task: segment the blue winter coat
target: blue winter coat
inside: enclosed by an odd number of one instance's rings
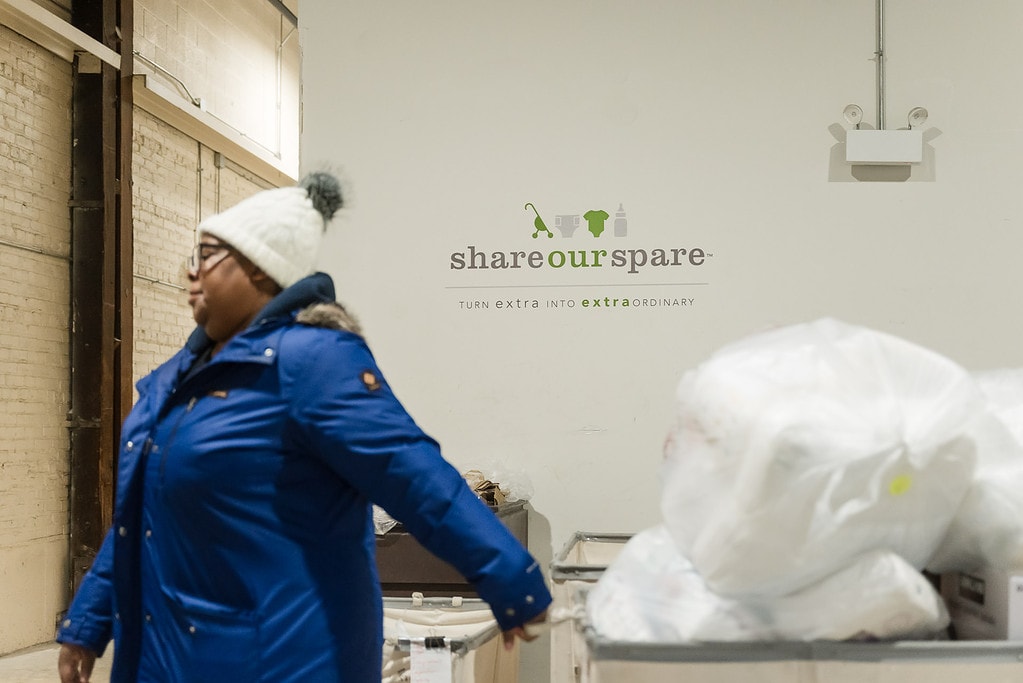
[[[441,456],[438,445],[417,426],[392,393],[361,336],[345,329],[333,303],[334,293],[329,276],[316,274],[283,291],[264,309],[253,324],[196,371],[188,372],[209,341],[199,329],[173,358],[138,383],[139,399],[122,428],[114,523],[77,594],[56,639],[102,652],[112,636],[115,644],[112,682],[379,682],[382,646],[382,602],[375,564],[371,501],[402,522],[423,545],[458,568],[491,606],[502,629],[520,625],[545,609],[551,600],[536,562]]]

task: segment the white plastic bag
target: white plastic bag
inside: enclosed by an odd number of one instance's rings
[[[765,639],[768,634],[762,620],[737,602],[713,594],[688,560],[684,558],[665,527],[661,525],[633,535],[585,598],[588,619],[600,635],[610,639],[631,642],[687,642],[695,640],[714,641],[749,641]]]
[[[392,518],[383,508],[373,504],[372,509],[374,529],[376,535],[383,535],[399,524],[396,519]]]
[[[895,337],[827,318],[756,335],[725,347],[683,377],[678,389],[678,421],[666,444],[662,507],[665,523],[685,554],[716,594],[731,596],[783,596],[816,582],[875,549],[891,549],[917,568],[922,568],[935,551],[971,483],[976,449],[968,428],[984,409],[984,400],[970,374],[947,358]]]
[[[1017,442],[1023,444],[1023,368],[1004,368],[974,373],[975,379],[988,402],[989,410],[1002,421],[1012,434]]]
[[[633,536],[587,596],[586,607],[590,622],[602,637],[629,642],[677,642],[881,639],[929,638],[948,625],[948,615],[940,596],[920,573],[894,553],[876,550],[855,559],[850,565],[828,577],[790,595],[767,598],[732,599],[715,595],[680,551],[663,524]]]
[[[933,572],[970,571],[983,566],[1005,569],[1011,569],[1023,566],[1023,370],[999,370],[974,374],[975,379],[988,401],[988,411],[971,429],[977,444],[977,465],[972,485],[952,520],[945,536],[926,567]]]
[[[531,480],[524,470],[510,466],[506,463],[493,458],[483,458],[477,467],[462,473],[472,488],[481,481],[485,480],[497,485],[505,502],[528,501],[532,498],[534,490]]]
[[[949,617],[944,601],[924,575],[895,553],[884,550],[875,550],[858,557],[848,566],[821,581],[787,596],[763,601],[760,605],[761,610],[772,618],[771,630],[775,638],[785,640],[907,640],[932,639],[948,625]]]

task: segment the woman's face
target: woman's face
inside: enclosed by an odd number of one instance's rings
[[[207,319],[205,299],[200,284],[197,270],[188,267],[186,271],[188,283],[188,303],[192,311],[193,318],[196,323],[201,326],[205,325]]]
[[[246,328],[267,300],[251,279],[255,267],[228,244],[214,237],[203,234],[197,247],[197,276],[201,299],[205,305],[205,320],[199,322],[204,328],[208,336],[218,344],[222,344]]]

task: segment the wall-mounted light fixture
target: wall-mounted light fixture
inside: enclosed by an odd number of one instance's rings
[[[915,107],[908,113],[907,122],[910,128],[913,129],[921,127],[926,121],[929,115],[927,110],[922,107]]]
[[[864,165],[895,165],[921,163],[923,155],[923,136],[921,128],[928,118],[928,111],[922,107],[914,107],[908,114],[908,129],[890,130],[885,129],[884,14],[884,0],[877,0],[877,44],[875,54],[877,66],[877,129],[861,129],[863,109],[855,104],[847,105],[843,111],[844,118],[855,127],[846,133],[846,161],[851,164]]]
[[[843,111],[844,118],[850,123],[854,125],[856,130],[859,130],[863,115],[863,110],[859,105],[853,104],[848,104]]]

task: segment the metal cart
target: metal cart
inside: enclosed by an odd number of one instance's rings
[[[581,664],[581,680],[587,683],[660,683],[683,680],[692,683],[863,683],[1015,683],[1023,680],[1023,643],[1000,641],[959,641],[841,642],[713,643],[691,644],[663,643],[628,643],[602,638],[583,616],[581,624],[585,643]],[[578,598],[585,603],[585,592]]]
[[[592,586],[614,560],[632,535],[623,533],[597,533],[576,531],[551,562],[551,576],[553,601],[551,611],[551,683],[574,683],[581,678],[580,659],[585,647],[577,622],[583,606],[575,600],[578,589]]]
[[[416,682],[412,675],[412,651],[414,643],[445,650],[451,657],[452,683],[517,683],[519,666],[518,646],[509,651],[504,649],[500,629],[486,602],[476,598],[425,598],[419,593],[408,598],[384,597],[384,642],[382,683]]]

